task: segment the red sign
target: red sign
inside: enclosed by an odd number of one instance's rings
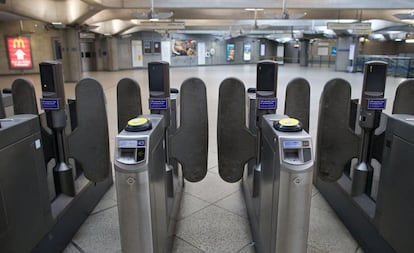
[[[32,68],[33,66],[31,52],[31,48],[30,41],[28,37],[8,37],[7,40],[8,53],[9,57],[9,62],[10,68],[14,69],[19,68],[17,69],[26,68]]]

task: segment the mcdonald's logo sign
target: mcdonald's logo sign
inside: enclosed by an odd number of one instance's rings
[[[13,48],[25,48],[25,41],[21,38],[14,38],[13,41]]]
[[[32,58],[31,53],[30,39],[27,37],[8,37],[6,38],[7,42],[9,63],[10,68],[13,69],[17,69],[32,68],[33,66]]]

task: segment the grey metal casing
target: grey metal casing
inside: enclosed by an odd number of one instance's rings
[[[375,216],[374,221],[378,228],[379,232],[396,251],[400,253],[409,253],[414,251],[414,243],[413,239],[414,227],[414,218],[413,214],[414,208],[414,204],[413,200],[414,190],[413,182],[414,178],[414,172],[413,168],[414,160],[414,115],[397,114],[388,116],[383,157]]]
[[[20,114],[2,120],[2,126],[0,130],[0,239],[0,251],[10,253],[29,252],[48,231],[52,228],[53,222],[49,200],[46,177],[46,169],[43,157],[43,152],[41,140],[39,119],[37,115],[26,115]]]
[[[274,129],[273,123],[287,116],[275,115],[264,115],[261,126],[262,132],[260,193],[260,215],[259,222],[260,234],[263,245],[264,252],[289,253],[306,253],[310,215],[313,169],[312,141],[310,135],[304,131],[296,132],[282,132]]]
[[[123,131],[117,135],[115,143],[115,156],[114,160],[115,168],[115,181],[116,185],[122,250],[124,253],[135,252],[149,253],[156,252],[168,252],[164,249],[167,236],[167,214],[166,207],[165,172],[166,171],[165,162],[164,131],[165,133],[164,122],[165,118],[161,115],[145,115],[152,123],[152,129],[147,131],[139,132],[129,132]],[[145,140],[145,157],[143,161],[137,162],[130,159],[126,159],[121,152],[120,141],[130,141]]]

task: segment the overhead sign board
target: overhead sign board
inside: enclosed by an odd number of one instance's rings
[[[7,44],[7,48],[9,59],[9,65],[11,69],[19,69],[32,68],[33,66],[31,51],[31,47],[30,40],[28,37],[7,37],[6,40]]]
[[[327,24],[327,28],[333,30],[348,30],[351,32],[350,33],[362,35],[365,34],[370,34],[372,31],[370,22],[360,23],[344,23],[328,22]]]

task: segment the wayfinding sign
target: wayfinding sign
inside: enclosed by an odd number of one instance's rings
[[[6,38],[7,46],[7,50],[9,58],[9,65],[11,69],[17,69],[32,68],[33,66],[31,51],[30,39],[27,37],[8,37]]]

